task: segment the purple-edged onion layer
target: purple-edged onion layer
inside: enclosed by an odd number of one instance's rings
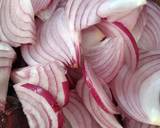
[[[56,101],[50,93],[44,89],[39,86],[34,85],[25,83],[20,83],[13,86],[19,99],[22,104],[24,113],[27,117],[29,125],[32,128],[59,128],[63,127],[63,116],[61,112],[59,111],[60,109]]]
[[[89,86],[88,87],[90,91],[90,92],[95,100],[99,106],[100,107],[105,111],[113,114],[117,114],[117,109],[115,105],[113,103],[106,91],[105,91],[103,86],[109,86],[107,85],[102,82],[97,78],[96,79],[96,74],[94,72],[90,67],[91,67],[87,62],[86,60],[84,63],[84,72],[83,70],[84,74],[82,75],[84,75],[86,82],[85,86]]]
[[[65,70],[61,67],[56,64],[57,63],[54,63],[43,66],[39,65],[38,66],[28,67],[16,70],[12,73],[12,80],[16,83],[25,82],[33,84],[38,85],[43,88],[49,91],[53,96],[56,100],[57,102],[60,106],[64,106],[68,101],[68,97],[69,97],[68,93],[69,89],[69,85],[67,80],[65,76]]]
[[[121,18],[129,13],[135,9],[145,4],[146,2],[146,0],[127,0],[123,1],[119,0],[114,1],[110,0],[95,0],[91,2],[89,1],[91,0],[68,0],[65,8],[66,16],[68,17],[70,24],[70,26],[71,30],[75,30],[78,31],[89,27],[90,26],[94,25],[99,22],[100,22],[101,18],[107,18],[109,22],[110,21],[115,21]]]
[[[77,88],[76,88],[78,93],[87,109],[90,113],[92,116],[102,128],[122,128],[122,127],[118,122],[114,116],[114,115],[103,110],[99,104],[97,104],[97,103],[89,90],[89,89],[86,84],[85,86],[85,82],[84,80],[80,80],[78,83]]]
[[[94,26],[82,31],[82,41],[83,55],[94,71],[96,73],[97,77],[102,79],[107,83],[109,83],[116,75],[118,73],[124,62],[124,48],[125,44],[124,40],[117,29],[113,24],[109,23],[104,23],[106,24],[99,24],[98,26]]]

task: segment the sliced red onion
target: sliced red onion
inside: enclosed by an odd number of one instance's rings
[[[85,82],[86,81],[83,80],[79,81],[77,87],[77,91],[81,98],[84,104],[92,116],[102,128],[122,128],[122,127],[118,122],[114,116],[115,115],[113,115],[109,113],[108,113],[102,109],[100,105],[98,104],[97,103],[89,90],[89,89],[86,84],[85,86]]]
[[[43,66],[40,66],[28,67],[16,70],[12,73],[12,80],[16,83],[25,82],[25,81],[32,84],[38,85],[47,90],[51,93],[56,100],[57,102],[60,106],[64,106],[68,101],[68,97],[69,97],[68,93],[69,89],[69,85],[67,80],[65,76],[65,70],[61,67],[55,63],[54,63]]]
[[[17,47],[21,45],[21,44],[25,44],[29,43],[31,44],[35,43],[35,31],[34,16],[31,0],[1,0],[0,19],[0,40],[4,41],[8,43],[12,46]]]
[[[58,9],[51,19],[46,22],[45,23],[42,27],[37,44],[33,45],[26,45],[22,47],[22,54],[24,58],[25,61],[30,65],[35,65],[39,63],[42,64],[46,64],[53,61],[57,61],[63,65],[67,65],[73,67],[77,67],[79,64],[80,59],[80,55],[79,40],[78,33],[74,33],[72,30],[71,32],[68,25],[68,21],[66,18],[64,14],[64,9],[60,8],[61,9]]]
[[[114,1],[110,0],[95,0],[91,2],[89,1],[91,0],[68,0],[67,4],[66,5],[66,14],[70,22],[70,24],[71,30],[75,30],[79,31],[79,30],[87,28],[90,26],[94,25],[102,20],[100,19],[102,18],[106,18],[110,21],[115,21],[120,18],[121,18],[140,6],[144,5],[146,2],[146,0],[140,0],[124,1],[118,0]],[[117,14],[118,11],[118,16]]]
[[[132,31],[137,23],[140,16],[140,14],[143,9],[143,7],[138,7],[140,8],[137,8],[132,11],[127,15],[118,20],[118,22],[120,22],[131,31]]]
[[[123,1],[119,0],[114,1],[110,0],[104,0],[100,7],[98,8],[97,13],[99,16],[104,18],[107,17],[108,21],[112,21],[112,22],[117,20],[121,18],[131,12],[135,9],[146,4],[146,0],[127,0]]]
[[[135,26],[135,31],[139,31],[139,29],[141,30],[140,28],[143,27],[142,30],[142,31],[137,34],[140,34],[140,38],[137,43],[138,43],[138,46],[143,49],[147,50],[158,49],[160,48],[160,32],[159,34],[160,25],[159,20],[160,22],[160,7],[158,5],[151,1],[148,1],[146,6],[144,8],[141,15],[143,16],[139,17],[138,21],[142,21],[140,23]],[[136,34],[135,37],[137,36]]]
[[[106,83],[110,82],[116,75],[118,73],[124,62],[124,47],[125,43],[123,39],[120,35],[116,34],[119,32],[112,24],[109,23],[104,26],[102,25],[97,26],[100,28],[99,30],[96,26],[94,26],[89,28],[83,31],[82,32],[82,40],[83,54],[85,58],[91,66],[92,68],[95,72],[98,77],[99,78],[103,79]],[[100,31],[101,28],[102,26],[104,30],[105,28],[105,32]]]
[[[78,96],[75,92],[71,92],[70,95],[69,104],[68,102],[67,106],[63,108],[63,112],[65,117],[68,121],[69,123],[72,127],[73,128],[92,128],[92,119],[90,115],[86,109],[83,105],[80,98]]]
[[[126,47],[125,48],[125,60],[129,67],[133,70],[135,69],[138,63],[139,58],[139,54],[138,51],[139,51],[138,47],[136,43],[136,41],[132,34],[131,33],[122,23],[118,22],[114,22],[114,23],[119,29],[121,33],[121,36],[124,38]]]
[[[150,125],[139,122],[136,121],[132,119],[126,118],[124,120],[124,128],[160,128],[158,126]]]
[[[40,11],[41,11],[47,8],[49,5],[50,4],[54,1],[52,0],[31,0],[34,12],[36,14]]]
[[[135,71],[131,71],[126,67],[123,68],[118,75],[114,82],[113,87],[113,93],[119,105],[126,114],[130,116],[134,119],[141,122],[149,124],[158,125],[160,125],[159,118],[160,118],[159,101],[159,79],[160,61],[159,56],[160,58],[160,53],[159,51],[156,51],[152,52],[142,52],[140,57],[140,61],[138,67]]]
[[[44,89],[36,85],[28,84],[21,83],[19,84],[14,85],[14,88],[19,99],[22,104],[24,113],[27,117],[28,121],[30,127],[35,128],[59,128],[63,126],[62,115],[63,114],[59,111],[60,109],[57,105],[56,101],[55,100],[49,92]]]
[[[11,70],[13,61],[15,58],[16,53],[14,51],[9,45],[4,42],[0,42],[0,111],[4,111],[5,107],[7,94],[8,88],[8,84],[10,76],[10,72]]]
[[[96,78],[96,76],[94,72],[91,68],[91,67],[87,62],[86,60],[84,63],[84,76],[86,80],[86,84],[84,84],[90,88],[91,95],[92,94],[95,99],[95,100],[100,107],[105,111],[113,114],[117,114],[117,109],[115,105],[113,103],[109,96],[104,89],[103,86],[109,86],[103,83],[102,85],[102,82]]]

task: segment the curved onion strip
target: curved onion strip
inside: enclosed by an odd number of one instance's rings
[[[27,82],[32,84],[39,85],[43,88],[49,91],[53,96],[56,100],[60,106],[64,106],[68,101],[68,95],[69,91],[68,89],[69,87],[68,82],[65,76],[65,72],[61,67],[54,63],[53,63],[51,64],[50,64],[43,66],[28,67],[16,70],[12,73],[12,80],[16,83],[24,82],[27,81]]]
[[[64,9],[60,8],[61,9],[58,9],[51,19],[44,23],[44,24],[42,27],[41,32],[39,36],[39,43],[38,43],[34,45],[27,45],[22,47],[22,54],[24,58],[24,60],[29,64],[34,65],[36,64],[34,61],[36,61],[36,62],[41,64],[45,64],[50,62],[53,61],[57,61],[63,65],[73,66],[74,67],[78,65],[79,65],[80,59],[80,50],[79,46],[78,33],[74,33],[73,38],[71,35],[70,31],[68,27],[68,22],[64,15]],[[32,60],[35,60],[33,61],[32,63]]]
[[[40,11],[44,10],[45,9],[49,7],[47,6],[53,2],[53,0],[52,0],[31,0],[34,12],[36,14]]]
[[[80,98],[78,96],[75,92],[71,92],[70,95],[69,104],[68,102],[67,106],[64,107],[63,110],[64,115],[72,127],[73,128],[77,127],[78,128],[92,128],[92,119],[90,115],[86,109],[83,105]]]
[[[125,41],[126,46],[125,49],[125,56],[126,60],[125,58],[126,63],[130,66],[130,68],[134,70],[136,67],[138,63],[139,58],[138,54],[139,50],[137,45],[135,39],[131,33],[122,23],[118,22],[114,22],[114,23],[120,30],[123,37]]]
[[[34,43],[35,41],[35,31],[34,16],[33,9],[31,4],[31,0],[2,0],[0,12],[0,34],[0,39],[4,41],[9,42],[9,44],[15,47],[19,46],[22,44],[30,43]]]
[[[139,55],[138,51],[139,51],[135,40],[133,36],[129,31],[123,24],[119,22],[109,23],[105,20],[104,21],[99,24],[98,23],[98,27],[106,36],[107,38],[108,36],[113,38],[115,37],[119,38],[123,38],[124,42],[124,49],[122,54],[126,55],[125,56],[124,61],[125,59],[125,63],[130,66],[130,68],[134,70],[136,68],[138,61],[138,55]]]
[[[123,2],[119,0],[115,1],[107,0],[108,1],[102,0],[95,0],[91,2],[88,0],[68,0],[66,6],[66,14],[70,22],[70,24],[71,30],[75,30],[78,31],[82,29],[84,29],[90,26],[94,25],[99,22],[100,22],[101,18],[106,18],[110,21],[116,20],[124,16],[136,8],[145,4],[146,2],[146,0],[140,0],[125,1]],[[128,4],[129,4],[133,5],[128,7]],[[117,14],[118,11],[118,16]],[[130,3],[131,2],[133,3]]]
[[[101,106],[99,106],[90,92],[88,87],[85,84],[84,80],[80,80],[78,83],[77,88],[76,88],[78,93],[82,100],[84,104],[92,116],[102,128],[122,128],[122,127],[118,122],[114,116],[114,115],[108,113],[101,108]]]
[[[98,9],[97,13],[99,16],[104,18],[107,17],[108,21],[112,21],[112,22],[117,20],[122,17],[125,16],[132,11],[137,8],[144,5],[145,3],[146,5],[146,0],[127,0],[123,1],[119,0],[114,1],[110,0],[104,0],[104,1]]]
[[[36,126],[32,128],[36,128],[37,126],[40,128],[45,128],[43,127],[50,128],[58,128],[62,126],[63,124],[62,119],[62,115],[59,109],[55,100],[49,92],[38,86],[29,84],[19,83],[21,84],[18,84],[14,85],[14,88],[19,99],[22,104],[24,113],[26,114],[29,122],[30,127],[33,126],[34,123],[36,123]],[[43,117],[44,117],[44,119],[40,118]],[[34,120],[31,119],[35,118],[34,119]]]
[[[83,54],[85,58],[91,66],[94,71],[98,77],[99,78],[103,79],[106,83],[109,83],[116,75],[118,73],[124,62],[124,41],[122,37],[112,37],[115,36],[113,32],[111,33],[110,33],[114,28],[114,27],[112,28],[108,23],[105,28],[107,32],[107,34],[105,31],[106,37],[106,39],[104,39],[104,36],[99,32],[98,28],[94,27],[92,27],[82,32],[82,36],[83,42],[82,43],[83,50]],[[101,41],[99,41],[103,39],[105,40]],[[99,27],[103,27],[101,26],[99,25]],[[114,52],[117,51],[119,52]],[[93,38],[94,36],[94,40]]]
[[[0,42],[0,111],[4,111],[5,107],[6,99],[7,95],[8,85],[10,75],[11,67],[12,69],[12,64],[15,58],[16,53],[14,51],[11,47],[4,42]]]
[[[142,122],[138,122],[132,119],[126,118],[124,120],[124,128],[160,128],[157,126],[151,125],[140,123]]]
[[[91,93],[95,99],[95,100],[100,107],[102,107],[103,110],[110,113],[115,114],[117,113],[117,111],[116,107],[111,100],[109,96],[108,96],[103,88],[104,84],[103,86],[104,82],[102,85],[102,82],[99,81],[94,72],[90,67],[90,66],[87,61],[84,61],[84,69],[83,73],[85,74],[83,74],[86,80],[86,84],[90,89]],[[107,85],[105,84],[105,86],[109,86]]]
[[[152,1],[148,1],[147,4],[141,13],[142,13],[143,17],[141,17],[137,20],[140,21],[144,21],[140,24],[138,24],[135,26],[135,30],[136,28],[138,32],[139,27],[143,27],[143,30],[140,35],[141,35],[139,41],[137,42],[139,47],[146,50],[159,49],[160,45],[160,36],[159,32],[160,26],[159,19],[160,21],[160,7],[153,2]],[[142,20],[145,18],[147,20]]]
[[[141,12],[143,8],[144,7],[140,7],[135,9],[127,15],[118,20],[118,22],[122,23],[124,26],[128,28],[128,30],[132,31],[135,27],[135,26],[137,23],[140,16]],[[131,21],[133,22],[130,22]]]
[[[123,68],[121,72],[118,75],[115,81],[114,86],[113,92],[119,105],[122,109],[127,114],[136,120],[146,123],[158,125],[160,125],[159,120],[160,116],[159,103],[159,85],[158,87],[159,82],[160,64],[160,56],[159,51],[154,51],[152,52],[141,52],[140,61],[137,70],[133,72],[129,71],[127,68]]]

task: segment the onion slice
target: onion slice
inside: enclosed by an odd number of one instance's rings
[[[112,24],[108,23],[108,25],[106,22],[105,26],[104,26],[100,24],[98,26],[94,26],[82,31],[82,41],[83,55],[90,65],[94,71],[96,73],[97,77],[102,79],[107,83],[109,83],[117,74],[122,66],[124,62],[124,49],[125,43],[123,39],[120,35],[116,34],[119,32]],[[101,29],[103,26],[104,31]]]
[[[29,43],[31,44],[35,43],[35,31],[34,16],[31,0],[3,0],[1,1],[0,18],[0,40],[4,41],[12,46],[17,47],[21,45],[21,44],[25,44]]]
[[[97,77],[96,79],[96,76],[94,72],[90,67],[90,65],[86,62],[88,61],[84,61],[84,69],[83,73],[85,74],[83,74],[86,81],[86,84],[84,85],[88,86],[89,89],[90,87],[90,91],[92,95],[95,99],[95,100],[100,107],[105,111],[113,114],[117,114],[117,109],[115,105],[114,105],[112,101],[103,88],[103,86],[109,86],[103,83],[103,85],[101,81],[100,83],[100,79],[99,81]]]
[[[137,43],[140,48],[146,50],[160,49],[160,32],[159,34],[160,24],[159,22],[160,18],[160,7],[158,5],[151,1],[148,1],[146,6],[144,8],[142,12],[141,11],[141,15],[143,16],[139,17],[138,21],[142,21],[140,23],[135,26],[135,30],[132,32],[134,33],[140,29],[142,27],[141,33],[140,31],[138,34],[140,34],[140,35],[139,39]],[[137,36],[136,34],[135,36]]]
[[[80,98],[79,97],[75,92],[71,91],[70,96],[69,103],[63,108],[63,112],[65,117],[68,121],[69,123],[72,127],[73,128],[92,128],[92,119],[89,113],[83,105]]]
[[[27,67],[13,71],[12,76],[12,80],[16,83],[27,82],[33,84],[38,85],[47,90],[51,93],[56,100],[57,102],[60,106],[64,106],[68,101],[69,94],[68,96],[69,90],[69,84],[66,78],[65,73],[66,71],[61,67],[55,63],[51,63],[53,64],[44,65],[46,66],[40,66],[42,65],[31,67]]]
[[[56,101],[55,100],[49,92],[42,88],[38,86],[30,84],[20,83],[13,86],[19,99],[22,104],[24,113],[27,117],[29,124],[30,127],[35,128],[39,127],[40,128],[58,128],[63,126],[63,117],[61,112],[59,111],[60,109],[57,105]]]
[[[80,57],[79,38],[79,33],[77,33],[70,31],[68,24],[69,26],[69,24],[67,19],[64,14],[64,10],[63,8],[59,8],[54,14],[53,17],[46,22],[44,24],[42,27],[37,44],[33,45],[26,45],[22,47],[22,54],[24,58],[24,59],[29,65],[44,64],[48,64],[49,62],[56,61],[60,63],[61,65],[65,66],[67,65],[71,67],[77,67],[80,63]],[[65,34],[65,35],[63,34],[64,32]]]
[[[136,70],[137,71],[130,71],[125,65],[122,69],[115,80],[114,79],[113,89],[113,93],[116,99],[116,100],[123,111],[126,114],[130,116],[134,119],[141,122],[149,124],[158,125],[160,125],[159,120],[160,116],[159,103],[159,79],[160,61],[159,56],[160,58],[160,52],[158,51],[154,51],[150,52],[142,51],[140,55],[140,59],[139,64]]]
[[[97,103],[89,90],[89,89],[86,84],[85,86],[85,82],[83,79],[78,82],[77,87],[76,89],[83,102],[87,109],[90,113],[92,116],[102,128],[122,128],[122,127],[118,122],[114,116],[114,115],[111,114],[103,110],[99,104],[97,104]]]

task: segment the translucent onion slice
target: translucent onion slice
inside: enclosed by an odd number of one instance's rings
[[[14,88],[19,99],[22,104],[23,110],[28,120],[29,126],[33,128],[54,128],[59,128],[63,126],[63,116],[61,112],[59,111],[60,109],[57,105],[56,101],[55,100],[49,92],[38,86],[30,84],[21,83],[19,84],[14,85]]]
[[[60,106],[64,106],[67,102],[68,104],[68,97],[69,97],[68,93],[69,89],[69,85],[65,75],[66,75],[65,73],[66,71],[61,67],[55,63],[54,63],[43,66],[39,65],[40,66],[28,67],[24,68],[13,71],[12,76],[12,80],[16,83],[27,82],[33,84],[38,85],[47,90],[51,93],[56,100],[57,102]]]

